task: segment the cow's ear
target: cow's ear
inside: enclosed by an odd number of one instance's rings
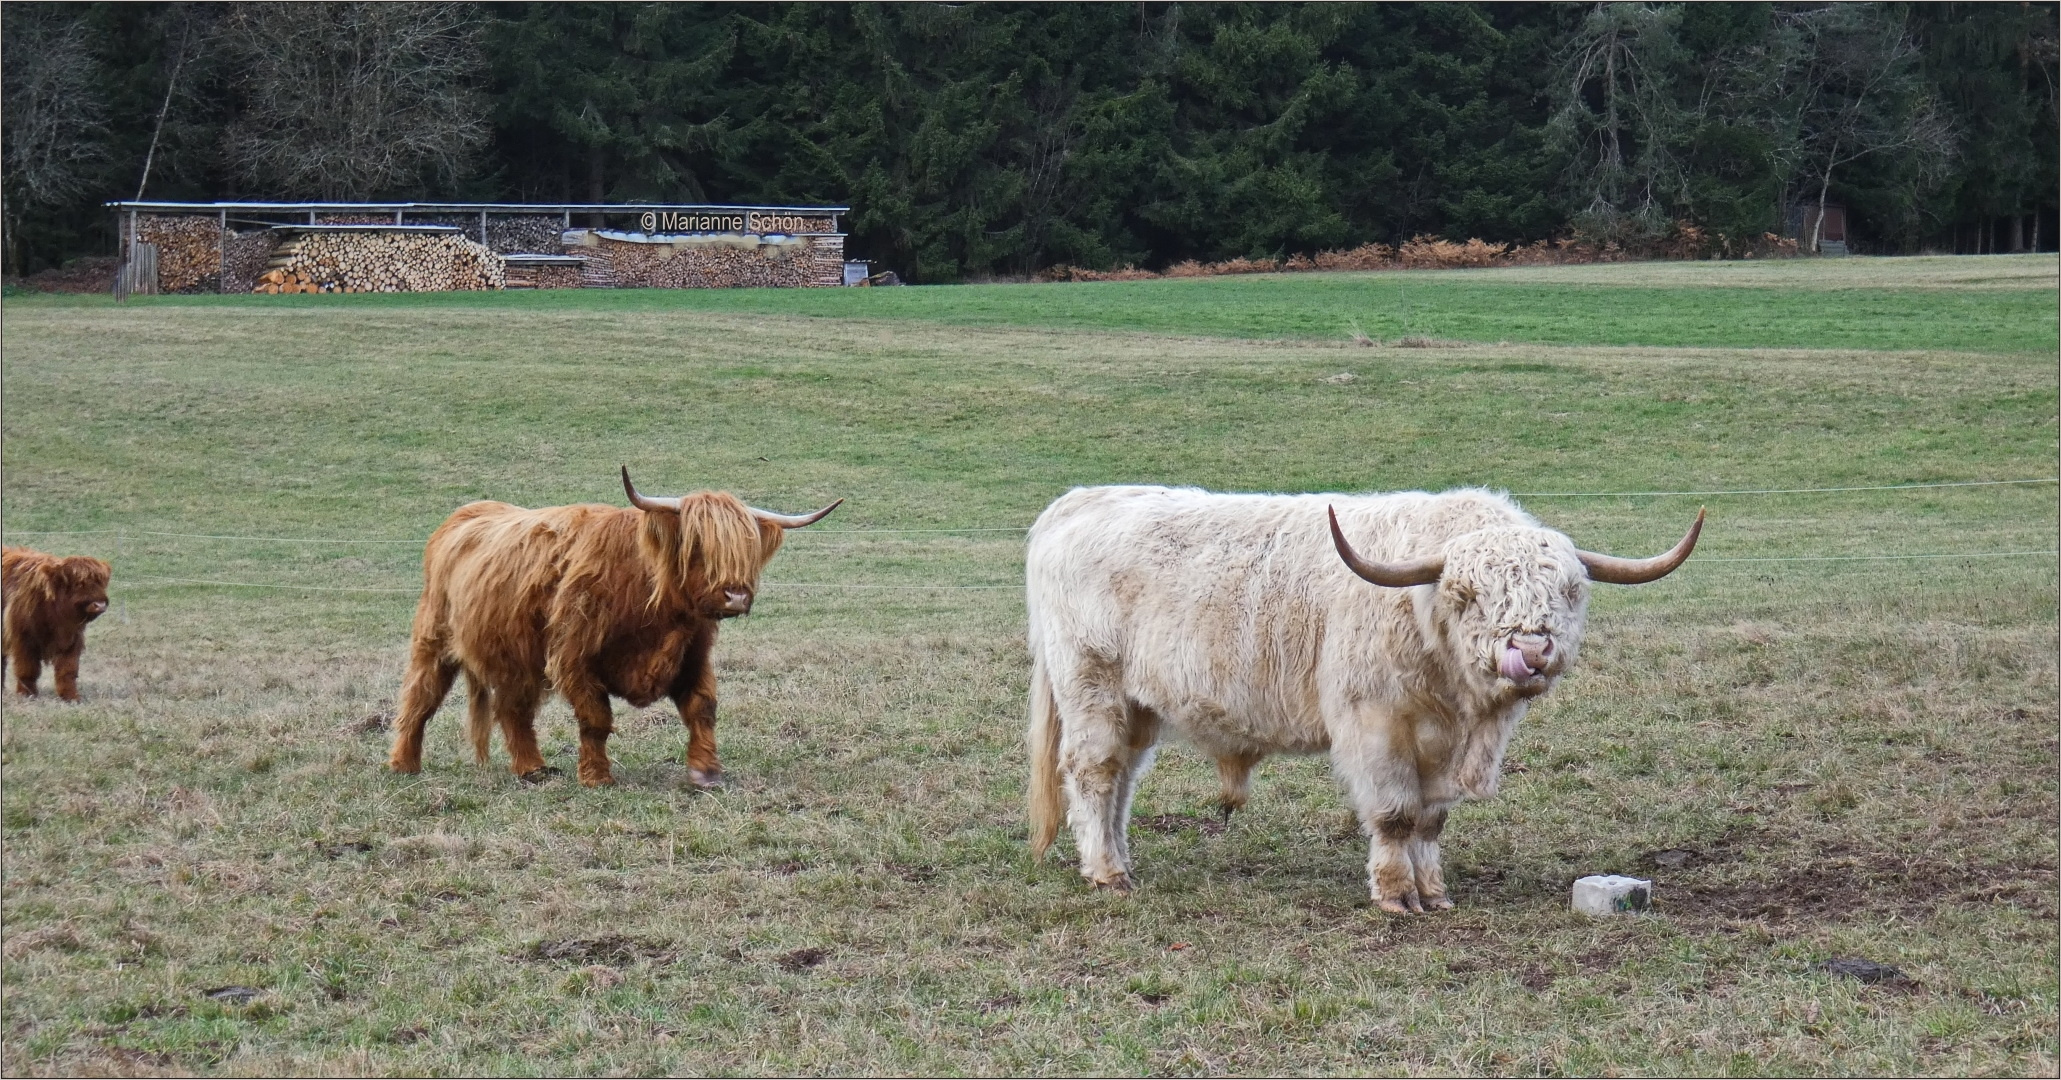
[[[761,566],[770,561],[782,545],[785,531],[781,526],[761,519],[758,524],[761,547]]]

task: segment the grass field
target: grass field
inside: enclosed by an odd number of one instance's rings
[[[1586,547],[1643,555],[1671,543],[1701,503],[1712,517],[1690,566],[1657,585],[1598,589],[1581,666],[1519,729],[1501,798],[1455,812],[1445,851],[1457,912],[1393,920],[1367,904],[1363,842],[1321,759],[1263,763],[1250,809],[1220,828],[1212,764],[1175,744],[1142,790],[1132,830],[1141,888],[1128,900],[1088,891],[1062,857],[1033,867],[1023,845],[1021,527],[1070,485],[1141,480],[1247,490],[1361,490],[1485,483],[1524,493],[1786,489],[2044,478],[2056,474],[2053,257],[1649,266],[882,290],[430,296],[10,299],[5,308],[5,519],[9,542],[115,558],[117,608],[90,633],[81,705],[9,704],[4,725],[4,1053],[7,1072],[374,1073],[2053,1073],[2056,1067],[2055,487],[2045,484],[1757,495],[1520,497]],[[526,786],[461,752],[456,701],[435,720],[421,776],[387,775],[378,717],[398,686],[422,536],[464,500],[614,501],[619,462],[654,492],[717,485],[783,511],[851,499],[829,522],[790,538],[751,617],[728,625],[719,652],[726,789],[688,787],[677,718],[618,707],[617,787]],[[1571,879],[1600,871],[1654,877],[1658,915],[1596,923],[1566,910]],[[1909,979],[1869,987],[1813,966],[1843,956],[1896,965]],[[542,726],[548,757],[571,763],[571,716],[553,702]],[[1452,340],[1437,348],[1354,347],[1348,321],[1387,341],[1407,333]]]
[[[1384,339],[1423,337],[1536,344],[2052,351],[2056,348],[2053,259],[2021,257],[1659,264],[1632,264],[1436,272],[1258,275],[1058,286],[986,285],[875,290],[710,290],[687,294],[632,289],[611,294],[411,294],[326,301],[357,305],[354,310],[434,307],[634,313],[712,313],[918,320],[956,325],[1141,331],[1244,338]],[[268,304],[264,296],[165,298],[172,305]]]

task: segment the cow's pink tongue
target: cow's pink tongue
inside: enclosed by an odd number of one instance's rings
[[[1519,649],[1514,646],[1506,646],[1501,658],[1499,666],[1500,673],[1505,677],[1518,682],[1525,681],[1532,677],[1532,670]]]

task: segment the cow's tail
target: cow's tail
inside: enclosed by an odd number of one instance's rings
[[[1064,817],[1064,796],[1058,763],[1061,729],[1056,702],[1043,659],[1032,662],[1028,740],[1031,763],[1029,783],[1029,837],[1034,859],[1042,859],[1054,840]]]

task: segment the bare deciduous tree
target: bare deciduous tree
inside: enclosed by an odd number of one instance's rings
[[[1684,125],[1668,69],[1681,52],[1674,35],[1679,5],[1624,2],[1595,4],[1562,52],[1553,91],[1557,104],[1548,129],[1569,158],[1565,182],[1577,207],[1572,220],[1578,232],[1599,239],[1624,241],[1655,236],[1671,224],[1665,205],[1682,172],[1671,145]]]
[[[212,35],[209,13],[199,4],[171,4],[162,10],[162,36],[169,49],[169,69],[164,96],[158,110],[143,164],[135,198],[138,202],[143,199],[175,99],[180,97],[182,75],[205,55]]]
[[[106,160],[106,109],[100,94],[99,68],[89,48],[83,19],[69,18],[52,4],[11,5],[0,25],[0,94],[4,97],[4,137],[0,137],[0,195],[5,201],[6,252],[9,267],[18,269],[21,255],[18,231],[26,213],[59,205],[86,192],[98,166]]]
[[[485,66],[480,44],[481,26],[472,8],[462,3],[253,3],[234,8],[224,27],[223,43],[242,71],[248,108],[229,128],[226,149],[241,178],[278,195],[358,200],[459,180],[490,133],[484,102],[473,84]]]
[[[1780,17],[1789,55],[1782,78],[1782,138],[1777,157],[1799,194],[1815,198],[1816,213],[1805,250],[1818,249],[1828,192],[1838,170],[1871,155],[1900,151],[1908,160],[1913,183],[1928,185],[1942,173],[1953,155],[1955,139],[1950,122],[1923,86],[1916,48],[1899,17],[1875,5],[1837,4],[1785,11]]]

